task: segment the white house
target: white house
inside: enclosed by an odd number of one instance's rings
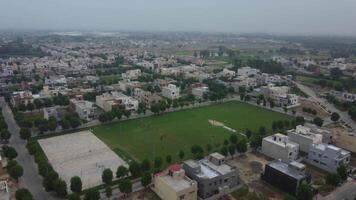
[[[310,164],[327,171],[330,172],[337,172],[337,168],[342,165],[348,166],[350,162],[350,158],[351,156],[350,152],[347,151],[335,146],[323,143],[321,144],[312,144],[308,153],[308,155],[305,161]]]
[[[71,99],[70,101],[70,105],[74,111],[78,114],[80,118],[87,121],[91,121],[92,120],[96,117],[95,114],[96,109],[93,102],[82,100]]]
[[[137,69],[133,70],[129,70],[124,73],[121,74],[123,79],[131,79],[129,80],[137,79],[140,75],[141,77],[141,71],[140,69]]]
[[[313,133],[310,128],[302,125],[298,125],[295,129],[289,130],[287,131],[289,139],[289,140],[298,144],[299,144],[299,150],[306,153],[309,152],[309,149],[312,144],[318,144],[322,143],[322,139],[323,137],[321,134]]]
[[[288,163],[293,161],[297,159],[298,157],[299,149],[299,145],[296,143],[289,140],[288,136],[283,135],[283,134],[278,133],[273,135],[263,138],[262,143],[262,153],[268,156],[269,157],[276,159],[280,159],[284,162]]]
[[[180,90],[176,85],[172,84],[168,84],[168,86],[162,88],[162,96],[167,98],[170,99],[178,99],[180,96]]]
[[[244,76],[246,77],[253,76],[257,75],[260,71],[260,70],[254,68],[248,67],[242,67],[238,69],[237,74],[239,76]]]
[[[121,93],[115,91],[110,93],[105,93],[96,97],[96,105],[105,111],[111,111],[113,107],[120,108],[130,111],[137,111],[139,102],[135,99],[129,96],[127,96]]]

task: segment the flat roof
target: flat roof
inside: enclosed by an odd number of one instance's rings
[[[285,163],[277,160],[269,163],[267,165],[279,171],[283,172],[283,173],[292,177],[296,179],[301,179],[305,177],[306,175],[303,173],[301,173],[296,170],[292,170],[287,163]],[[296,165],[297,165],[295,161],[293,164]]]
[[[193,183],[193,181],[191,180],[189,181],[186,177],[182,179],[175,179],[172,177],[168,175],[164,175],[166,176],[159,176],[159,178],[173,189],[176,191],[180,191],[191,187]]]

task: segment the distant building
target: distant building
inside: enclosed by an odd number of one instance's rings
[[[355,93],[343,92],[333,90],[328,93],[340,100],[346,102],[355,102],[356,100],[356,95]]]
[[[11,104],[15,107],[21,105],[27,105],[29,103],[33,103],[34,98],[33,100],[32,92],[30,91],[16,91],[18,92],[13,92],[11,98]]]
[[[276,159],[281,159],[282,161],[287,163],[296,160],[298,157],[299,149],[299,145],[296,143],[289,140],[288,136],[283,135],[283,134],[278,133],[273,135],[263,138],[262,143],[262,153],[268,156],[269,157]]]
[[[167,170],[154,175],[153,180],[153,184],[152,188],[155,193],[163,200],[197,200],[197,182],[185,176],[185,172],[178,163],[170,166]]]
[[[121,74],[123,79],[127,79],[132,80],[137,79],[140,75],[141,77],[141,71],[140,69],[137,69],[133,70],[129,70],[124,73]]]
[[[150,107],[150,106],[159,102],[163,99],[162,97],[156,94],[152,93],[148,91],[143,90],[139,88],[135,88],[133,92],[133,94],[134,98],[138,100],[139,102],[145,104],[149,109]]]
[[[253,76],[257,75],[260,71],[257,69],[249,67],[242,67],[238,69],[237,74],[239,76],[244,76],[246,77]]]
[[[299,144],[299,150],[306,153],[309,152],[309,149],[312,144],[318,144],[322,143],[322,139],[323,137],[322,135],[317,133],[313,133],[310,128],[302,125],[298,125],[295,129],[289,130],[287,131],[289,139],[289,140],[298,144]]]
[[[209,87],[207,86],[202,86],[200,87],[196,87],[192,88],[192,94],[198,99],[203,99],[204,94],[208,93],[209,91]]]
[[[236,72],[228,69],[224,68],[222,72],[221,73],[222,76],[225,77],[230,77],[230,78],[235,76],[236,74]]]
[[[127,96],[121,93],[115,91],[110,93],[105,93],[96,97],[96,105],[102,109],[106,112],[111,111],[114,107],[124,109],[130,111],[137,111],[138,107],[138,100],[135,99],[129,96]]]
[[[294,94],[289,94],[289,92],[290,88],[287,86],[274,86],[274,84],[268,84],[270,85],[261,87],[261,93],[266,97],[271,99],[279,106],[289,108],[295,107],[300,105],[299,103],[298,96]]]
[[[178,99],[180,96],[180,90],[176,85],[172,84],[168,84],[168,86],[162,88],[162,96],[163,96],[169,99]]]
[[[90,121],[96,118],[96,114],[95,113],[96,109],[93,102],[82,100],[71,99],[70,102],[70,106],[74,112],[75,111],[79,116],[79,118],[88,121]]]
[[[58,86],[66,87],[67,85],[67,80],[65,76],[64,75],[61,75],[57,76],[53,76],[47,77],[46,76],[44,85],[47,86],[49,86],[51,88],[60,87]]]
[[[218,153],[213,153],[203,159],[198,161],[192,160],[185,161],[183,164],[183,168],[186,172],[187,176],[194,180],[198,182],[198,196],[202,199],[216,199],[223,195],[228,194],[237,188],[240,183],[237,169],[226,164],[224,156]]]
[[[350,158],[351,156],[350,152],[347,151],[335,146],[322,143],[323,144],[312,144],[308,153],[308,155],[306,159],[305,160],[306,162],[319,168],[329,172],[337,172],[337,168],[342,165],[348,166],[350,162]]]
[[[47,120],[52,117],[55,118],[58,122],[61,118],[61,116],[57,106],[53,106],[55,107],[51,107],[43,108],[43,118]]]
[[[305,171],[305,165],[302,164],[294,161],[290,163],[285,163],[277,160],[269,163],[265,165],[265,169],[261,177],[263,180],[276,187],[292,195],[296,195],[297,191],[297,188],[304,182],[305,182],[309,183],[311,179],[310,175],[308,175]]]

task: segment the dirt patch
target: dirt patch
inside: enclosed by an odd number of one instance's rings
[[[339,126],[329,128],[332,130],[333,136],[333,141],[334,145],[345,149],[354,153],[356,153],[356,136],[350,135],[348,131],[344,128]]]
[[[301,106],[297,107],[296,110],[299,113],[304,113],[302,114],[311,117],[317,117],[324,118],[329,116],[329,113],[327,112],[323,109],[317,104],[314,102],[307,99],[300,99],[299,103],[300,101]],[[303,107],[308,108],[310,108],[317,111],[317,114],[315,115],[309,114],[311,113],[303,112]]]

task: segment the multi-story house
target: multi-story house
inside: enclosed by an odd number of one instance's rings
[[[309,150],[307,158],[304,160],[308,163],[326,171],[331,172],[337,172],[338,167],[342,165],[348,166],[350,162],[350,158],[351,156],[350,152],[347,151],[335,146],[327,144],[322,143],[320,144],[312,144]]]
[[[169,99],[178,99],[180,96],[180,90],[176,85],[172,84],[168,84],[168,86],[162,88],[162,93],[161,93],[163,97],[165,97]]]
[[[183,163],[183,168],[186,172],[187,176],[194,180],[198,182],[198,196],[202,199],[206,199],[210,200],[219,198],[220,196],[228,194],[237,188],[240,183],[237,168],[229,166],[225,162],[225,157],[218,153],[213,153],[205,158],[197,161],[195,160],[188,160]]]
[[[187,177],[184,170],[179,164],[173,164],[168,169],[158,173],[154,175],[153,180],[153,184],[152,188],[155,193],[163,200],[197,200],[197,182]]]
[[[316,133],[312,132],[312,130],[308,127],[302,125],[298,125],[295,129],[289,130],[287,131],[289,139],[289,140],[298,144],[299,144],[299,150],[306,153],[309,152],[309,149],[312,144],[318,144],[322,143],[323,137],[323,135]]]
[[[265,165],[265,169],[261,177],[263,180],[292,195],[296,195],[298,187],[304,182],[310,182],[311,176],[305,172],[305,165],[294,161],[289,163],[286,163],[276,160]]]
[[[11,98],[11,104],[15,107],[21,105],[27,105],[28,103],[32,103],[34,99],[31,91],[16,91],[18,92],[13,92]]]
[[[119,108],[124,109],[128,111],[137,111],[138,107],[138,100],[135,99],[129,96],[127,96],[121,93],[115,91],[110,93],[105,93],[96,97],[96,105],[102,109],[106,112],[113,110],[111,109],[114,108]]]
[[[79,115],[80,119],[88,121],[90,121],[96,118],[96,112],[95,114],[96,108],[93,102],[82,100],[71,99],[70,102],[70,108]]]
[[[288,136],[283,135],[283,134],[278,133],[273,135],[265,137],[262,141],[262,153],[268,156],[269,157],[276,159],[280,159],[284,162],[288,163],[293,161],[297,159],[298,157],[299,149],[299,145],[296,143],[289,140]]]

